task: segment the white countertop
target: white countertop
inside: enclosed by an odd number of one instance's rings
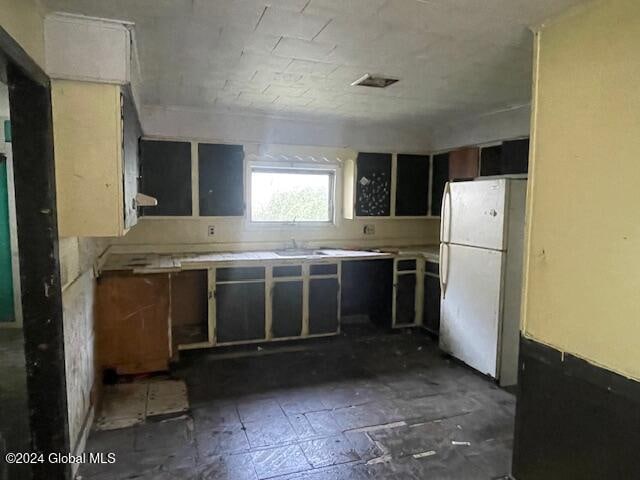
[[[421,246],[419,247],[394,247],[366,250],[330,249],[313,249],[313,253],[302,253],[298,255],[281,255],[276,251],[211,252],[203,253],[151,254],[130,253],[124,254],[109,254],[100,271],[130,270],[136,273],[154,273],[206,268],[214,264],[229,264],[235,266],[249,265],[262,262],[284,264],[305,261],[318,262],[336,260],[358,260],[388,258],[396,256],[421,256],[432,261],[438,261],[438,246]]]

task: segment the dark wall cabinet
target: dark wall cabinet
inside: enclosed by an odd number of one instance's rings
[[[191,144],[187,142],[178,142],[147,140],[141,140],[140,145],[140,173],[139,192],[156,198],[158,202],[156,207],[142,207],[142,216],[190,216],[192,212],[191,163]]]
[[[309,284],[309,334],[316,334],[335,333],[338,329],[338,320],[339,316],[338,307],[338,297],[340,286],[337,278],[311,278]]]
[[[398,154],[397,159],[396,204],[395,216],[424,216],[428,215],[429,194],[429,156],[415,155],[408,155]]]
[[[207,144],[201,143],[198,146],[199,186],[199,207],[201,216],[242,216],[245,210],[244,201],[244,183],[243,179],[244,171],[244,153],[242,145]]]
[[[434,155],[432,159],[432,180],[431,203],[431,216],[440,216],[441,210],[442,200],[446,184],[449,180],[449,153],[444,153],[442,154]]]
[[[302,332],[303,310],[303,281],[301,280],[276,282],[273,286],[272,291],[272,333],[274,338],[294,337],[300,336]]]
[[[481,152],[480,172],[481,176],[505,175],[510,174],[528,174],[529,139],[520,139],[522,140],[507,141],[502,144],[483,148]]]
[[[427,261],[425,265],[424,288],[423,321],[423,327],[432,334],[438,335],[440,327],[440,298],[441,294],[439,276],[439,263]]]
[[[356,197],[356,201],[355,208],[357,216],[390,216],[391,212],[392,154],[370,153],[359,153],[357,160]]]

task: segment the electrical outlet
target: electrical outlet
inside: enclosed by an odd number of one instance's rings
[[[363,231],[364,235],[374,235],[375,233],[375,225],[371,224],[368,224],[364,226]]]
[[[215,234],[215,226],[211,225],[209,226],[208,227],[208,236],[214,236]]]

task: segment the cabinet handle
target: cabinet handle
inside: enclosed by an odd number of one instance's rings
[[[441,295],[443,299],[446,297],[447,278],[448,274],[449,252],[449,245],[441,242],[440,247],[440,272],[438,277],[440,283]],[[446,248],[446,256],[443,254]]]
[[[446,241],[447,243],[450,239],[450,231],[451,215],[446,219],[447,227],[447,235],[448,239],[445,241],[445,233],[444,229],[445,223],[445,213],[446,205],[448,200],[450,201],[451,194],[450,187],[450,182],[447,182],[444,189],[440,215],[441,221],[441,227],[440,238],[441,242]],[[451,209],[448,210],[451,212]]]

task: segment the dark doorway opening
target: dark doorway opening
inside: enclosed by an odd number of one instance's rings
[[[20,472],[15,475],[9,470],[9,478],[36,478],[61,479],[71,477],[70,465],[62,463],[51,463],[45,460],[49,453],[69,453],[61,284],[59,268],[53,137],[49,79],[42,70],[7,32],[0,27],[0,80],[8,85],[11,117],[11,134],[14,172],[15,202],[19,256],[20,283],[30,435],[30,451],[44,454],[45,462],[31,465],[31,472]],[[7,451],[15,451],[11,445],[6,445]]]

